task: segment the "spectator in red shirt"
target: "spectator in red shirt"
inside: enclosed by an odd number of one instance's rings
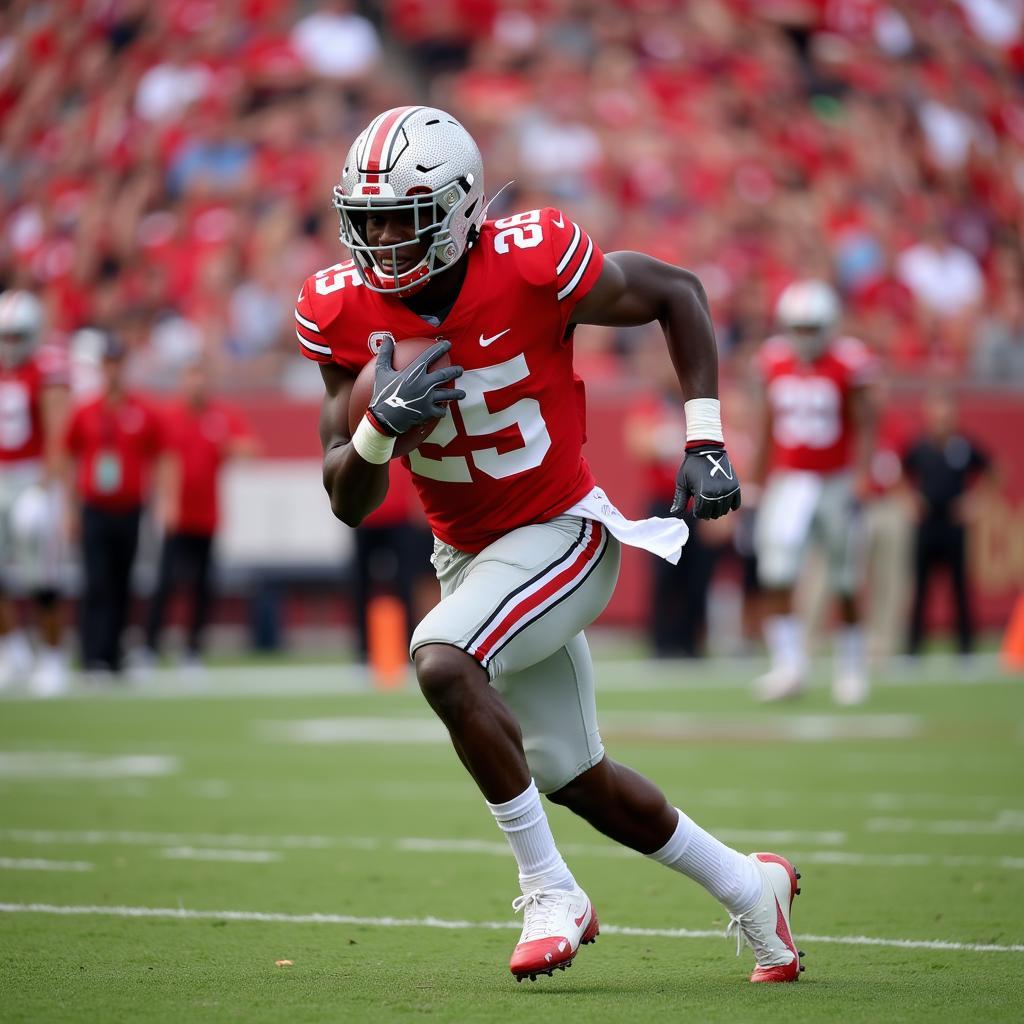
[[[189,662],[197,666],[202,650],[202,638],[210,607],[213,539],[218,525],[218,474],[226,458],[255,455],[256,442],[238,411],[212,395],[209,366],[200,358],[183,368],[178,396],[167,405],[162,416],[162,445],[169,458],[158,485],[159,517],[165,530],[156,589],[149,610],[145,643],[152,659],[157,658],[167,601],[176,585],[187,581],[190,587],[191,615],[187,644]]]
[[[103,387],[99,396],[75,408],[66,431],[65,446],[73,466],[73,484],[68,491],[77,498],[78,510],[72,509],[71,532],[81,540],[84,582],[79,619],[84,671],[120,673],[122,666],[122,637],[128,615],[131,574],[137,548],[140,519],[152,469],[160,449],[160,431],[156,414],[144,398],[126,391],[123,380],[124,348],[116,337],[108,334],[103,342]]]

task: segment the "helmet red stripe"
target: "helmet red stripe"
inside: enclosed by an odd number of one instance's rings
[[[414,108],[411,106],[397,107],[389,113],[378,126],[372,138],[368,141],[369,151],[365,170],[369,172],[380,172],[380,162],[386,140],[391,129],[400,117]]]

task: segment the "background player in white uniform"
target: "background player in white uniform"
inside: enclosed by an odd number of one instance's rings
[[[67,671],[61,647],[62,622],[59,595],[61,548],[60,447],[68,403],[66,362],[58,349],[41,345],[44,312],[38,299],[28,291],[7,291],[0,295],[0,687],[29,679],[33,694],[53,697],[66,689]],[[9,596],[15,589],[29,592],[34,602],[39,643],[36,653],[21,627]]]
[[[756,692],[763,701],[797,696],[806,686],[807,658],[804,628],[793,607],[793,592],[811,545],[817,543],[826,557],[829,588],[836,596],[840,625],[834,636],[835,669],[832,694],[839,704],[857,704],[867,698],[868,680],[857,593],[862,567],[858,503],[867,492],[872,436],[872,419],[866,386],[874,365],[867,348],[857,339],[835,335],[841,309],[835,290],[822,280],[794,281],[779,297],[776,314],[783,333],[767,340],[759,353],[764,413],[754,463],[754,484],[767,480],[758,510],[755,532],[759,579],[765,594],[765,635],[771,660],[771,670],[756,681]]]
[[[355,258],[313,276],[304,283],[295,312],[300,351],[320,363],[326,391],[321,416],[325,484],[336,516],[355,526],[383,499],[396,437],[437,416],[443,418],[407,462],[436,537],[435,560],[443,599],[418,627],[412,643],[420,689],[448,729],[457,753],[476,782],[518,861],[524,929],[509,966],[519,980],[564,967],[598,932],[596,912],[556,847],[538,792],[570,808],[603,833],[700,882],[727,907],[739,932],[756,951],[755,981],[795,981],[800,964],[787,921],[797,885],[792,865],[772,853],[744,856],[725,846],[672,806],[654,784],[605,756],[596,721],[592,668],[582,629],[603,609],[615,583],[620,538],[677,557],[686,529],[673,519],[629,524],[595,485],[581,453],[585,430],[583,387],[572,371],[572,334],[575,323],[634,324],[661,321],[686,402],[688,446],[671,511],[678,516],[693,496],[695,516],[714,519],[739,506],[740,489],[723,444],[717,398],[717,354],[706,297],[694,275],[635,252],[604,255],[584,231],[558,210],[535,210],[487,222],[481,158],[473,140],[449,114],[431,107],[401,107],[378,115],[350,149],[335,196],[343,239]],[[376,350],[376,385],[367,413],[350,436],[348,410],[353,378]],[[393,342],[428,333],[444,338],[400,372],[392,369]],[[455,366],[431,372],[433,359],[449,349]]]

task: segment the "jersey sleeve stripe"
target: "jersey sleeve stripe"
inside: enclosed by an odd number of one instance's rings
[[[295,314],[295,318],[298,323],[307,330],[319,335],[321,333],[319,327],[312,321],[304,317],[296,309]]]
[[[296,329],[296,336],[301,345],[305,348],[320,355],[331,356],[332,352],[330,347],[314,343],[309,341],[305,338]]]
[[[560,301],[567,297],[575,290],[583,276],[590,262],[593,251],[593,243],[588,235],[587,246],[583,258],[570,282],[557,293],[557,299]]]
[[[569,245],[556,268],[556,275],[560,275],[567,267],[577,249],[581,235],[581,230],[577,224],[573,223],[574,234]]]

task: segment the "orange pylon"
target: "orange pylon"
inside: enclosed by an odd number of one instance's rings
[[[1013,670],[1024,670],[1024,594],[1020,594],[1017,599],[1013,609],[1004,635],[1001,654],[1003,663],[1006,668]]]
[[[388,595],[380,595],[371,599],[367,612],[369,662],[375,686],[380,689],[394,689],[402,685],[408,664],[408,642],[405,611],[403,604],[398,598]]]

